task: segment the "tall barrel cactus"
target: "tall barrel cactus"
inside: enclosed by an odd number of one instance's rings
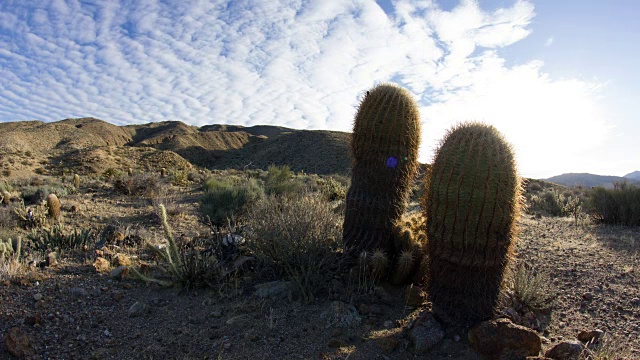
[[[409,92],[393,84],[381,84],[368,91],[360,105],[355,120],[351,145],[353,159],[352,182],[346,196],[346,212],[344,222],[343,240],[346,248],[358,255],[364,251],[371,253],[381,251],[394,260],[398,254],[394,242],[394,228],[404,212],[408,201],[410,186],[418,166],[417,158],[420,139],[420,124],[419,111]]]
[[[512,254],[515,237],[515,223],[519,213],[521,185],[511,147],[494,127],[480,123],[466,123],[455,127],[448,133],[436,152],[431,172],[427,181],[426,210],[428,245],[428,286],[434,312],[446,322],[461,322],[482,320],[491,316],[499,296],[504,270]]]

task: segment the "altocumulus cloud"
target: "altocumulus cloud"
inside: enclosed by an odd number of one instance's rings
[[[511,138],[525,163],[539,137],[562,144],[563,130],[574,128],[579,120],[580,135],[585,143],[601,142],[607,128],[597,109],[598,85],[578,80],[551,80],[542,70],[542,63],[535,61],[508,66],[498,51],[526,37],[535,12],[532,3],[518,0],[507,7],[485,11],[473,0],[464,0],[447,12],[432,1],[398,0],[383,8],[372,0],[213,1],[63,1],[35,2],[4,0],[0,7],[0,121],[36,119],[50,121],[70,117],[93,116],[119,124],[177,120],[196,125],[219,123],[251,125],[268,124],[311,129],[349,130],[359,100],[366,89],[385,80],[405,85],[420,102],[425,131],[422,161],[428,158],[437,140],[452,123],[467,120],[481,120],[495,124]],[[553,151],[568,154],[581,149],[568,148]]]

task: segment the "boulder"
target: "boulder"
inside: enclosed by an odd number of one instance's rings
[[[488,359],[514,360],[524,359],[528,356],[538,356],[541,350],[542,341],[538,334],[534,331],[526,327],[514,324],[509,319],[501,318],[482,322],[470,329],[468,336],[470,344],[475,351],[482,356]]]

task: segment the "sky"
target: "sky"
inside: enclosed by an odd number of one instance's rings
[[[299,129],[350,131],[359,102],[370,87],[389,81],[409,89],[420,108],[422,127],[421,162],[432,162],[433,152],[448,129],[463,121],[482,121],[494,125],[514,147],[521,176],[544,178],[572,171],[621,176],[640,169],[640,122],[637,118],[640,81],[637,60],[640,56],[640,6],[636,0],[597,1],[587,0],[433,0],[272,0],[156,1],[0,0],[0,122],[31,120],[51,121],[79,117],[94,117],[119,125],[175,120],[198,126],[210,124],[275,125]]]

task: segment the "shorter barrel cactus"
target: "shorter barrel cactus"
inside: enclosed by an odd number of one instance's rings
[[[428,242],[428,287],[435,314],[446,322],[473,322],[491,317],[498,299],[506,266],[512,256],[516,235],[516,220],[519,215],[521,199],[521,182],[516,170],[515,158],[511,147],[494,127],[480,123],[466,123],[455,127],[448,133],[436,152],[431,171],[426,183],[427,189],[425,202]]]

